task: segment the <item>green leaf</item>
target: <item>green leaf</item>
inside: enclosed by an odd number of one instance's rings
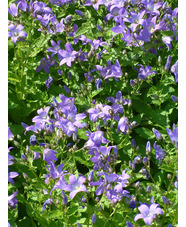
[[[95,97],[97,95],[103,91],[103,88],[99,89],[101,90],[96,90],[92,92],[91,98]]]
[[[169,31],[161,31],[161,34],[164,36],[173,36],[174,34],[175,33],[171,30]]]
[[[153,131],[147,128],[141,127],[142,128],[137,128],[135,129],[136,133],[140,135],[142,137],[147,140],[151,140],[151,139],[155,138],[154,133],[152,132]]]
[[[75,38],[76,38],[81,35],[88,33],[90,33],[91,27],[90,29],[90,24],[82,24],[82,25],[77,31],[74,37]]]

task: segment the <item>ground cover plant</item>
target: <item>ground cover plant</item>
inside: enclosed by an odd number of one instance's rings
[[[8,226],[39,226],[43,227],[74,226],[114,227],[119,226],[135,227],[142,226],[178,226],[178,36],[178,2],[171,0],[164,1],[154,0],[47,0],[40,1],[27,0],[8,0],[8,136]]]

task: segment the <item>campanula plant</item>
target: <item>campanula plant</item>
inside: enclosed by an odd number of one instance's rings
[[[8,49],[9,59],[8,92],[9,96],[8,151],[8,226],[79,226],[109,227],[122,226],[178,226],[178,50],[178,1],[129,0],[91,0],[83,1],[45,0],[41,1],[27,0],[15,0],[8,3]]]

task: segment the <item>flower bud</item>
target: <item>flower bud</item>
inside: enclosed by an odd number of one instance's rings
[[[126,226],[129,227],[133,227],[133,224],[131,222],[127,221],[126,222]]]
[[[27,174],[23,172],[24,173],[22,173],[25,180],[29,180],[29,178]]]
[[[37,139],[35,135],[31,135],[30,138],[30,145],[33,146],[37,143]]]
[[[99,32],[102,32],[103,30],[100,25],[97,24],[97,28]]]
[[[131,147],[134,149],[136,146],[134,139],[132,139],[131,142]]]
[[[167,62],[166,62],[164,70],[167,71],[169,71],[170,66],[171,62],[171,58],[170,54],[167,58]]]
[[[172,95],[171,98],[173,101],[177,103],[178,102],[178,98],[176,96]]]
[[[134,164],[139,164],[141,161],[141,156],[136,156],[133,161]]]
[[[135,187],[138,188],[140,187],[140,182],[138,181],[135,183]]]
[[[81,227],[82,225],[79,223],[77,223],[77,227]]]
[[[20,143],[18,143],[18,142],[14,140],[15,141],[13,141],[15,146],[18,147],[20,147]]]
[[[152,130],[157,140],[161,140],[162,138],[162,136],[160,132],[154,128]]]
[[[143,164],[146,165],[147,165],[148,161],[148,158],[147,157],[143,157]]]
[[[162,196],[163,203],[166,205],[170,204],[170,202],[166,197]]]
[[[94,213],[92,216],[92,223],[95,224],[96,220],[96,215]]]
[[[158,61],[160,67],[162,61],[161,56],[158,56]]]
[[[99,197],[96,197],[95,200],[97,202],[99,202]]]
[[[91,170],[88,176],[88,181],[90,181],[88,182],[93,181],[94,171],[95,170]]]
[[[21,158],[24,162],[27,161],[27,158],[25,154],[21,154]]]
[[[167,174],[167,177],[170,181],[172,179],[172,175],[171,174]]]
[[[152,150],[151,145],[149,140],[146,145],[146,154],[148,155]]]
[[[146,192],[149,193],[151,192],[151,187],[149,186],[146,187]]]

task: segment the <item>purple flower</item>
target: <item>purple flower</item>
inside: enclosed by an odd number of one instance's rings
[[[159,166],[161,164],[161,160],[165,157],[166,154],[164,149],[161,149],[159,145],[156,145],[157,141],[156,140],[153,146],[156,152],[156,159],[160,160],[159,161]]]
[[[9,147],[8,150],[8,165],[12,165],[14,162],[14,160],[15,158],[9,154],[10,150],[14,147]]]
[[[68,184],[62,187],[62,189],[66,191],[70,191],[69,197],[70,195],[71,201],[74,198],[77,193],[82,191],[87,192],[87,190],[85,186],[83,184],[85,183],[86,179],[84,176],[79,176],[78,179],[73,175],[72,174],[69,178],[69,183],[71,184]]]
[[[157,140],[161,140],[162,138],[162,136],[160,132],[154,128],[152,130]]]
[[[50,174],[47,174],[43,177],[47,178],[45,179],[45,183],[48,184],[50,179],[50,178],[55,179],[57,179],[61,177],[61,175],[65,173],[67,171],[62,171],[62,169],[64,165],[64,163],[60,164],[56,170],[56,168],[55,164],[52,162],[50,162],[50,169],[47,165],[46,168],[48,169],[49,173]]]
[[[171,94],[171,99],[175,102],[177,103],[178,102],[178,98],[176,96],[172,95]]]
[[[61,49],[60,45],[61,41],[60,39],[57,43],[52,40],[51,39],[51,43],[52,47],[49,47],[47,50],[47,51],[52,53],[51,56],[52,57],[60,51],[58,50],[62,50]]]
[[[111,117],[110,112],[109,114],[109,110],[113,109],[108,105],[103,105],[100,103],[101,104],[97,104],[96,107],[97,108],[91,108],[87,111],[89,114],[90,120],[93,122],[97,121],[97,118],[102,118],[106,124],[106,121],[110,119]]]
[[[38,152],[34,152],[34,155],[33,160],[39,159],[41,156],[42,155]]]
[[[14,182],[13,178],[17,177],[19,174],[16,172],[9,172],[8,175],[8,182],[10,182],[14,187]]]
[[[163,36],[162,39],[163,43],[167,46],[168,50],[166,51],[168,51],[172,48],[172,44],[171,43],[173,40],[173,38],[168,36]]]
[[[51,164],[51,160],[57,161],[56,155],[55,155],[57,152],[51,149],[48,149],[48,148],[44,150],[43,153],[43,160],[46,160],[49,165]]]
[[[11,209],[15,209],[16,208],[17,200],[18,199],[14,198],[18,193],[18,189],[15,193],[14,191],[13,194],[9,196],[8,197],[8,207]]]
[[[119,121],[118,123],[117,130],[117,134],[120,130],[124,135],[127,133],[128,127],[128,122],[129,124],[128,118],[123,116]]]
[[[54,80],[53,77],[49,76],[45,82],[46,88],[47,86],[47,92],[49,88],[53,80]]]
[[[55,61],[51,56],[47,55],[47,60],[46,58],[42,58],[40,61],[40,65],[38,67],[37,65],[36,72],[40,72],[43,68],[44,70],[48,75],[49,73],[49,68],[55,65],[57,65],[56,59]]]
[[[8,33],[8,37],[11,37],[11,39],[14,44],[18,41],[19,37],[26,37],[27,35],[27,33],[23,31],[22,31],[24,27],[22,24],[21,26],[21,24],[16,27],[12,24],[8,26],[9,31]]]
[[[39,116],[35,116],[32,120],[32,122],[45,122],[50,123],[50,116],[49,118],[48,114],[50,107],[49,106],[47,107],[43,110],[43,108],[42,108],[38,110],[37,109],[37,114],[38,112]]]
[[[67,66],[71,67],[71,63],[75,60],[77,53],[78,52],[74,51],[72,46],[71,43],[66,43],[65,48],[67,49],[65,50],[60,50],[59,53],[62,57],[63,58],[60,62],[60,66],[66,63],[67,65]]]
[[[8,127],[8,140],[10,140],[10,141],[14,139],[14,135],[12,133],[10,129],[10,127]]]
[[[95,81],[97,90],[100,90],[102,86],[101,79],[99,78],[98,77]]]
[[[50,198],[46,200],[43,205],[42,210],[42,214],[46,208],[46,205],[51,205],[53,203],[53,199],[51,198]]]
[[[137,26],[140,24],[142,24],[143,20],[144,19],[142,19],[145,13],[145,11],[141,11],[143,12],[139,12],[138,14],[135,12],[131,12],[130,17],[129,19],[129,17],[125,17],[124,20],[126,22],[131,23],[131,24],[130,28],[133,33],[135,31]]]
[[[33,146],[37,143],[37,139],[35,135],[31,135],[30,138],[30,142],[31,146]]]
[[[127,227],[133,227],[133,224],[131,222],[127,221],[126,222]]]
[[[146,145],[146,153],[148,156],[149,152],[150,154],[152,150],[151,145],[149,140]]]
[[[165,68],[165,71],[169,71],[170,66],[171,62],[171,58],[170,54],[167,58],[167,62],[166,62],[165,66],[164,70]]]
[[[174,144],[177,149],[178,149],[178,126],[177,128],[175,124],[173,124],[173,131],[169,130],[171,129],[166,128],[168,134],[170,138],[172,143]]]
[[[151,67],[150,66],[146,66],[144,69],[144,66],[139,64],[138,66],[142,66],[141,67],[138,71],[137,69],[138,73],[138,78],[142,80],[144,80],[148,78],[151,74],[154,74],[158,72],[154,71],[151,71]]]
[[[92,218],[91,220],[94,225],[96,222],[96,215],[94,214],[93,213]]]
[[[87,132],[86,136],[87,135],[89,139],[88,140],[85,144],[86,147],[89,148],[93,147],[94,146],[98,147],[102,144],[101,143],[107,144],[106,143],[110,142],[104,138],[104,135],[102,131],[98,131],[91,133],[87,131],[86,134]]]
[[[13,17],[17,17],[18,16],[18,12],[19,2],[17,6],[13,3],[11,4],[10,5],[10,9],[8,9],[9,14]]]
[[[175,64],[171,67],[171,72],[174,73],[175,79],[175,83],[179,82],[178,81],[178,59]]]
[[[84,4],[84,6],[91,6],[92,5],[95,10],[98,11],[99,7],[100,4],[101,6],[102,2],[101,0],[87,0]]]
[[[163,215],[163,213],[162,209],[158,207],[160,205],[158,204],[152,203],[154,204],[149,205],[143,204],[138,207],[138,208],[141,213],[136,215],[134,219],[135,223],[138,219],[143,219],[145,223],[149,226],[151,225],[151,223],[155,218],[157,214],[159,214]]]
[[[59,24],[57,21],[56,26],[56,32],[61,33],[63,32],[65,27],[63,23],[64,19],[62,18]],[[58,40],[58,42],[59,42],[59,41]]]

